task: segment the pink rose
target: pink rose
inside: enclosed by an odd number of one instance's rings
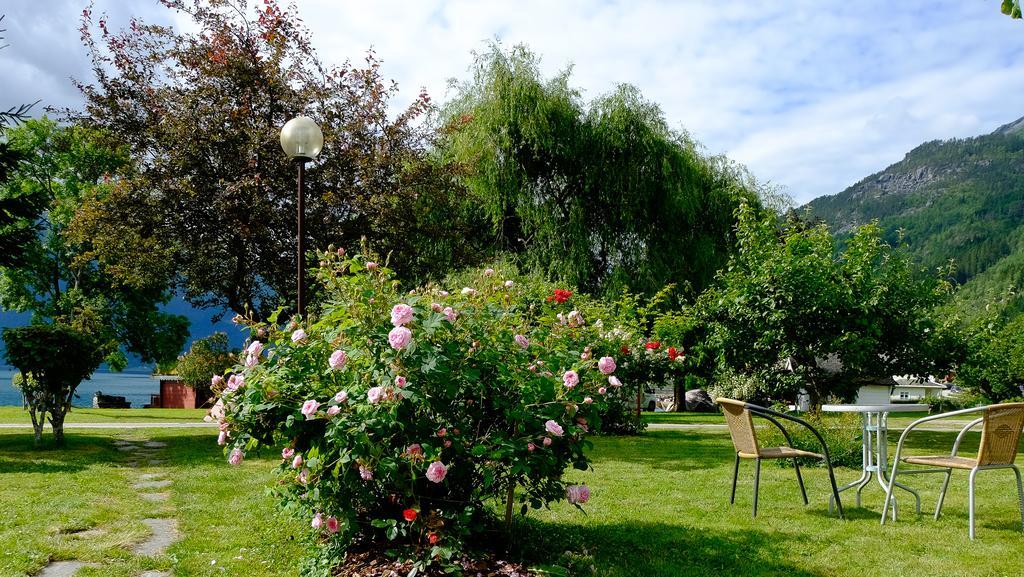
[[[583,401],[585,405],[586,404],[591,404],[593,403],[593,399],[592,398],[588,396],[589,397],[585,397]]]
[[[443,427],[438,430],[436,434],[437,436],[442,438],[446,436],[447,434],[447,429]]]
[[[247,354],[244,363],[246,367],[251,368],[258,364],[259,357],[251,354]]]
[[[448,469],[446,465],[439,461],[433,461],[428,467],[426,474],[429,481],[436,483],[441,483],[444,479],[447,473]]]
[[[306,417],[306,420],[310,420],[313,419],[320,405],[317,401],[311,399],[304,402],[301,409],[301,413]]]
[[[461,294],[465,296],[469,296],[476,295],[478,292],[474,289],[469,287],[463,287],[465,288],[461,289]]]
[[[303,468],[300,472],[297,477],[297,481],[301,484],[305,485],[308,484],[310,472],[308,468]]]
[[[396,387],[400,388],[404,388],[406,386],[407,382],[406,378],[403,376],[396,376],[395,381],[395,383]]]
[[[484,276],[486,277],[490,277],[494,276],[495,272],[496,271],[492,268],[488,268],[484,270]]]
[[[431,308],[434,312],[438,313],[442,312],[443,308],[441,304],[435,302],[431,304]]]
[[[244,375],[231,375],[227,382],[227,386],[228,390],[232,391],[236,391],[244,385]]]
[[[575,387],[579,382],[579,375],[575,371],[569,370],[564,373],[562,378],[564,383],[565,387],[570,389]]]
[[[524,335],[518,334],[514,336],[514,340],[519,346],[525,350],[529,347],[529,341]]]
[[[331,369],[338,370],[342,369],[345,365],[347,361],[347,355],[345,351],[341,350],[335,350],[331,355],[329,359],[329,365]]]
[[[291,341],[296,344],[302,343],[307,339],[307,335],[304,330],[300,328],[294,331],[291,336]]]
[[[547,432],[555,436],[562,436],[564,432],[562,427],[558,423],[553,420],[548,420],[545,424],[545,428]]]
[[[567,500],[571,504],[584,504],[589,500],[590,494],[589,488],[585,485],[570,485],[566,487]]]
[[[415,457],[424,456],[424,451],[419,443],[410,445],[406,450],[406,453],[410,456]]]
[[[339,391],[334,397],[334,401],[339,404],[347,402],[348,398],[347,391]]]
[[[411,306],[402,303],[394,305],[391,311],[391,322],[393,326],[401,326],[413,321],[414,312]]]
[[[372,271],[377,270],[379,265],[375,262],[371,261],[367,261],[365,267],[366,265],[367,271],[368,270]]]
[[[391,347],[396,350],[401,350],[407,347],[412,338],[412,334],[411,330],[404,326],[400,326],[392,329],[389,333],[388,340]]]
[[[229,463],[232,465],[237,465],[241,463],[244,457],[242,450],[238,448],[234,448],[231,452],[229,456]]]
[[[370,404],[376,404],[380,402],[384,395],[383,387],[377,387],[370,388],[367,392],[367,398]]]
[[[363,465],[359,465],[359,472],[360,476],[364,481],[368,481],[373,479],[373,470]]]
[[[209,419],[209,421],[216,420],[219,422],[223,422],[225,415],[225,409],[224,404],[222,399],[218,399],[214,406],[210,408],[210,414],[203,419],[205,420]]]
[[[616,377],[614,376],[609,376],[608,381],[609,384],[614,387],[621,387],[622,385],[621,381]]]
[[[217,442],[219,446],[224,446],[226,443],[227,438],[227,434],[226,431],[221,430],[219,434]]]
[[[286,447],[282,449],[282,460],[286,461],[292,458],[295,453],[294,449],[290,447]]]
[[[314,529],[320,529],[323,523],[322,514],[318,513],[313,516],[311,523],[311,527]]]
[[[220,375],[214,375],[211,380],[211,386],[215,387],[219,387],[223,385],[224,384],[224,380],[222,376]]]
[[[450,323],[454,323],[457,317],[458,313],[451,307],[445,307],[442,312]]]
[[[337,249],[337,255],[340,257],[345,255],[345,249],[342,247],[341,247]]]
[[[298,469],[298,468],[302,466],[303,462],[303,458],[300,454],[296,454],[292,462],[292,468]]]
[[[604,386],[600,387],[599,386],[598,393],[602,395],[606,394],[607,390],[606,387],[602,387]]]
[[[260,356],[263,349],[263,344],[257,340],[250,343],[246,350],[246,353],[257,357]]]
[[[615,360],[611,357],[606,356],[600,358],[598,362],[598,368],[602,374],[609,375],[613,373],[616,369],[616,365]]]
[[[534,452],[536,448],[536,446],[534,443],[530,442],[527,444],[527,448],[529,452]]]
[[[437,293],[438,295],[442,297],[446,297],[449,296],[449,292],[444,290],[439,290]]]
[[[511,288],[514,286],[514,282],[511,280],[506,280],[504,283],[505,288]]]
[[[550,437],[544,437],[542,443],[545,446],[550,446],[552,443],[552,441]]]
[[[328,408],[326,413],[329,418],[333,418],[341,412],[341,408],[335,405]]]
[[[338,532],[339,528],[339,522],[337,518],[331,515],[326,521],[326,527],[329,532],[333,534]]]

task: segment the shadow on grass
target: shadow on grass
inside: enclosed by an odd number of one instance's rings
[[[636,447],[629,455],[630,462],[657,470],[679,471],[703,470],[727,462],[731,464],[734,454],[731,442],[728,436],[684,431],[648,431],[641,437],[601,437],[600,442],[604,451],[594,453],[593,462],[595,469],[603,462],[619,461],[623,460],[621,451],[615,450],[616,445]]]
[[[762,531],[709,531],[683,525],[672,525],[661,523],[631,523],[583,526],[572,524],[549,523],[531,519],[521,519],[517,524],[511,553],[533,564],[565,567],[573,574],[596,574],[612,576],[712,576],[726,575],[810,577],[820,575],[786,559],[786,550],[792,547],[792,535]]]

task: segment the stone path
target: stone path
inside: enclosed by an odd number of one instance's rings
[[[178,521],[174,518],[161,517],[140,520],[150,529],[150,536],[133,546],[132,553],[140,556],[155,557],[164,555],[168,548],[178,539]],[[130,455],[133,459],[125,463],[128,467],[137,468],[145,461],[150,466],[162,465],[164,460],[158,459],[160,450],[167,447],[166,443],[155,441],[131,441],[119,439],[112,442],[117,451]],[[142,499],[155,503],[169,502],[171,496],[170,492],[161,492],[153,491],[171,487],[172,481],[163,478],[165,473],[159,472],[138,474],[137,480],[132,486]],[[96,564],[72,560],[50,562],[36,577],[73,577],[82,568],[87,566],[96,567]],[[144,428],[127,426],[123,424],[95,424],[89,423],[79,428]],[[172,572],[149,570],[135,577],[173,577]],[[82,537],[101,535],[105,533],[105,529],[97,527],[77,534]],[[197,426],[194,423],[177,423],[176,426]],[[145,424],[146,427],[156,426],[160,427],[169,426],[165,424],[154,425]],[[208,426],[205,422],[197,425]]]

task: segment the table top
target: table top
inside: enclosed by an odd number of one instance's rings
[[[822,405],[821,410],[827,412],[851,412],[864,413],[868,412],[877,413],[902,412],[925,412],[929,410],[929,405],[925,404],[867,404],[863,405],[851,404],[837,404],[831,405]]]

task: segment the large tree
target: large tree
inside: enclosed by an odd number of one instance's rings
[[[734,210],[741,200],[758,202],[753,183],[742,170],[721,158],[702,155],[697,144],[684,133],[670,129],[659,106],[643,98],[634,87],[624,85],[586,105],[570,81],[569,70],[548,79],[542,78],[536,57],[520,45],[508,51],[496,46],[477,56],[470,80],[456,86],[457,96],[443,109],[440,148],[446,161],[458,167],[456,174],[490,221],[492,241],[501,249],[519,254],[530,267],[589,291],[629,290],[651,294],[672,281],[699,292],[724,262],[730,245]]]
[[[958,359],[955,334],[936,307],[948,298],[950,285],[941,275],[921,272],[903,249],[885,243],[877,223],[860,227],[841,250],[824,224],[810,225],[798,220],[781,223],[776,215],[744,205],[738,211],[737,250],[719,274],[715,285],[699,297],[694,312],[705,337],[702,347],[714,357],[720,373],[751,377],[760,385],[755,394],[762,398],[792,398],[798,388],[807,389],[816,405],[829,396],[850,399],[859,387],[881,377],[902,374],[946,374]]]
[[[135,353],[145,362],[172,359],[181,350],[188,333],[185,317],[163,313],[159,308],[170,296],[159,279],[151,278],[142,270],[128,266],[123,270],[115,270],[93,258],[94,246],[90,240],[73,235],[71,225],[86,199],[100,199],[119,190],[122,178],[130,168],[125,149],[112,147],[105,134],[77,126],[62,127],[44,117],[4,131],[4,137],[21,158],[5,183],[0,184],[0,199],[25,194],[46,200],[41,216],[27,218],[34,234],[31,239],[17,248],[18,266],[0,266],[0,308],[21,312],[32,312],[32,323],[60,325],[88,334],[97,347],[105,351],[106,360],[113,369],[126,365],[126,353]],[[139,266],[147,266],[162,256],[154,241],[141,244],[155,249]]]
[[[161,0],[164,5],[191,20],[194,33],[134,21],[121,31],[110,30],[105,19],[85,10],[81,32],[92,61],[94,80],[78,84],[87,101],[84,121],[122,138],[138,163],[138,174],[117,194],[90,207],[88,234],[100,238],[131,213],[135,229],[156,230],[172,250],[174,266],[168,282],[179,287],[191,303],[266,316],[295,293],[296,171],[279,148],[279,130],[287,120],[302,113],[313,118],[324,130],[324,152],[307,169],[306,231],[313,247],[354,246],[364,235],[381,254],[392,253],[392,264],[407,276],[423,276],[446,267],[472,244],[458,241],[469,235],[448,212],[463,209],[459,199],[444,186],[449,177],[424,160],[431,135],[421,120],[430,107],[429,97],[421,92],[408,107],[393,115],[396,85],[381,79],[378,60],[369,52],[363,66],[324,64],[311,46],[308,33],[295,12],[269,0],[253,11],[245,0]],[[99,252],[100,261],[121,262],[131,253]]]

